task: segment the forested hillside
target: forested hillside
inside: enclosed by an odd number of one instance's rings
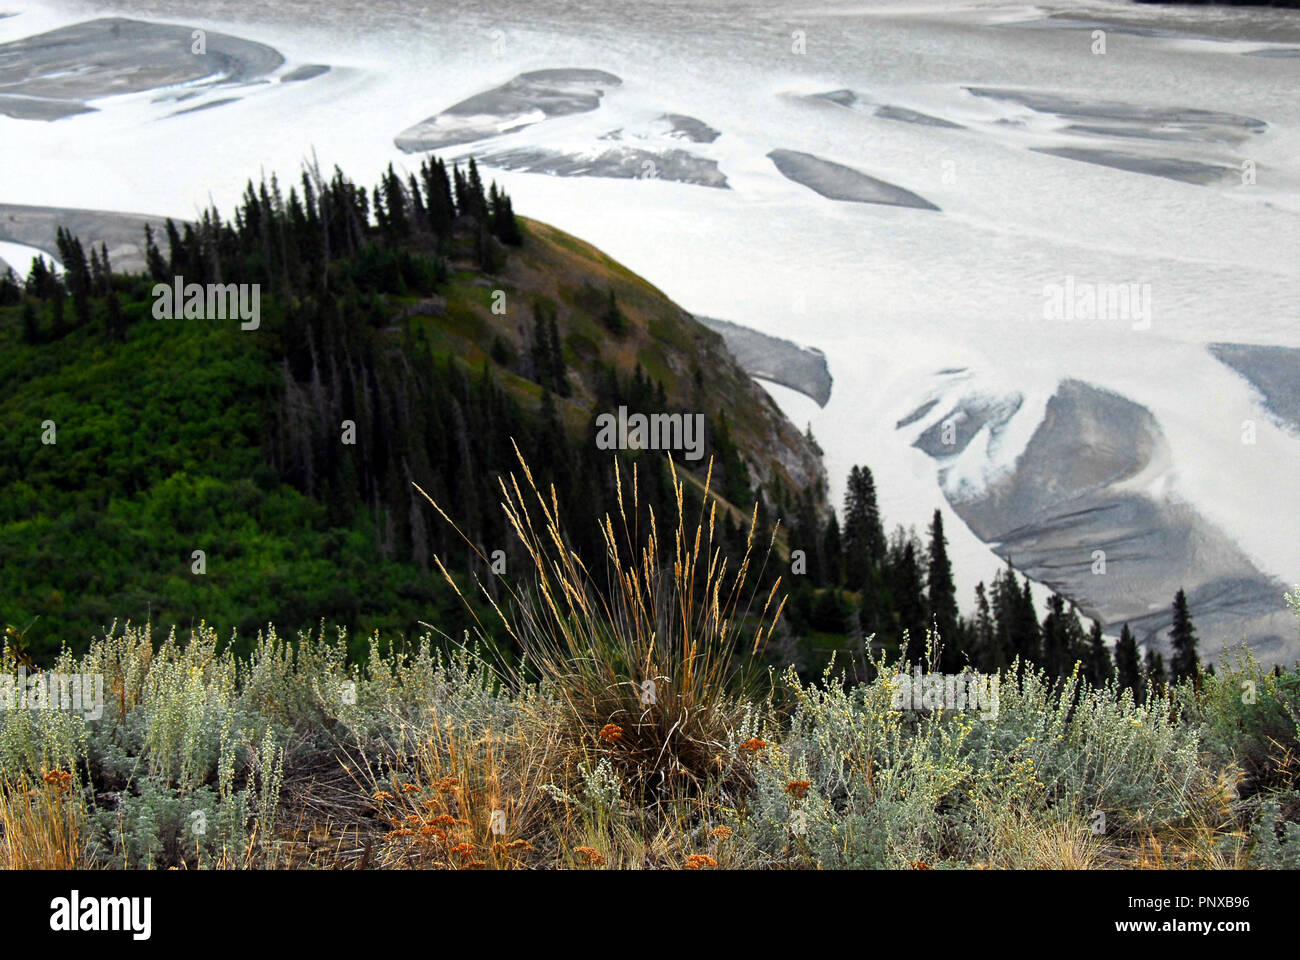
[[[492,185],[485,190],[475,166],[449,171],[436,159],[405,181],[391,171],[374,191],[310,170],[286,193],[275,179],[249,188],[230,218],[214,210],[147,240],[147,276],[114,272],[107,252],[62,233],[59,276],[38,262],[22,290],[9,278],[0,290],[0,565],[4,570],[0,620],[15,625],[38,660],[66,643],[77,649],[116,618],[187,627],[203,618],[244,645],[269,620],[286,630],[326,623],[406,637],[423,619],[454,637],[466,616],[429,565],[434,554],[468,577],[488,573],[412,487],[416,482],[443,506],[485,555],[504,550],[507,571],[521,558],[501,516],[496,478],[522,451],[541,483],[553,483],[579,549],[597,546],[595,503],[612,510],[612,452],[596,448],[594,417],[618,409],[705,414],[704,457],[678,463],[698,476],[689,490],[700,490],[713,458],[713,488],[727,499],[720,534],[736,545],[757,496],[764,531],[796,496],[825,512],[823,471],[815,451],[726,353],[721,341],[647,283],[573,237],[514,215],[511,200]],[[260,320],[156,318],[154,285],[238,283],[260,285]],[[624,451],[625,467],[638,460],[642,510],[667,514],[666,456],[656,451]]]

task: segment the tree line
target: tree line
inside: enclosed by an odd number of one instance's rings
[[[1143,658],[1129,625],[1125,622],[1112,652],[1096,619],[1087,628],[1074,603],[1053,591],[1041,620],[1029,577],[1020,576],[1010,560],[989,582],[976,585],[972,617],[960,615],[941,511],[935,509],[925,542],[899,525],[887,538],[872,473],[867,466],[852,466],[847,479],[842,523],[833,511],[822,521],[807,497],[790,504],[792,548],[800,548],[807,575],[795,577],[789,610],[796,629],[874,638],[878,644],[895,649],[916,663],[925,660],[927,630],[939,637],[934,667],[950,674],[969,667],[988,673],[1022,662],[1037,665],[1053,678],[1065,679],[1079,663],[1082,676],[1097,686],[1113,681],[1142,701],[1149,686],[1160,691],[1169,683],[1196,678],[1199,668],[1198,641],[1185,592],[1181,588],[1173,599],[1169,662],[1151,645]]]

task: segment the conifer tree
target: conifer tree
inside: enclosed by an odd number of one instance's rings
[[[609,288],[606,306],[600,318],[603,325],[612,333],[619,337],[626,332],[627,322],[617,303],[613,289]]]
[[[151,226],[146,223],[145,228],[145,238],[146,268],[151,279],[161,282],[167,278],[167,267],[155,240]]]
[[[896,529],[890,551],[889,574],[897,626],[897,635],[901,644],[905,632],[910,641],[904,655],[918,663],[925,654],[928,621],[918,545],[914,536],[904,533],[901,526]]]
[[[885,540],[877,502],[874,481],[870,469],[865,466],[853,466],[850,471],[846,488],[844,509],[845,518],[843,531],[846,585],[852,590],[864,590],[879,572],[885,557]]]
[[[1154,695],[1158,696],[1164,693],[1166,681],[1165,663],[1163,656],[1152,647],[1147,648],[1144,669],[1144,678],[1145,684]]]
[[[105,322],[107,338],[111,341],[115,340],[124,342],[126,338],[126,327],[125,320],[119,299],[116,291],[110,291],[108,296]]]
[[[62,286],[60,285],[55,288],[52,305],[52,336],[56,341],[62,338],[66,333],[65,314],[65,296]]]
[[[1042,651],[1042,636],[1029,579],[1025,577],[1015,609],[1013,628],[1013,642],[1016,654],[1029,663],[1037,664],[1041,663]]]
[[[1197,651],[1197,638],[1188,607],[1185,591],[1180,588],[1177,592],[1173,605],[1173,621],[1170,633],[1171,656],[1169,678],[1172,682],[1194,679],[1198,676],[1199,659]]]
[[[1115,667],[1110,652],[1106,646],[1101,625],[1098,621],[1094,620],[1090,629],[1086,663],[1089,682],[1095,687],[1099,688],[1115,678]]]
[[[981,580],[976,586],[976,611],[973,629],[974,662],[977,668],[983,671],[994,672],[1002,669],[1007,666],[1005,651],[997,636],[996,625],[985,585]]]
[[[941,511],[936,508],[931,524],[927,574],[929,610],[943,646],[943,669],[947,672],[956,672],[961,666],[960,638],[957,631],[959,615],[952,569],[947,553]]]
[[[833,587],[840,587],[843,581],[842,560],[842,541],[839,523],[836,514],[832,511],[824,531],[822,553],[824,560],[824,578],[826,583]]]
[[[1115,648],[1115,663],[1117,683],[1121,689],[1132,690],[1136,701],[1141,702],[1142,686],[1143,688],[1141,665],[1137,644],[1128,624],[1124,623],[1121,630],[1121,634]]]
[[[29,345],[36,345],[40,339],[37,314],[33,303],[29,300],[24,300],[22,305],[21,318],[23,337],[23,342]]]

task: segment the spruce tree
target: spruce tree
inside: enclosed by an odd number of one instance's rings
[[[823,538],[822,554],[824,559],[824,581],[828,586],[839,587],[843,582],[842,555],[843,549],[840,528],[836,514],[832,511],[824,531]]]
[[[1197,678],[1199,662],[1197,650],[1197,638],[1188,607],[1188,603],[1184,590],[1180,588],[1177,592],[1173,605],[1173,621],[1170,633],[1171,656],[1169,678],[1172,683]]]
[[[146,223],[145,228],[145,236],[146,268],[151,279],[161,282],[167,278],[167,266],[156,243],[151,226]]]
[[[990,603],[984,583],[981,581],[976,588],[976,613],[973,626],[974,662],[978,670],[989,672],[995,672],[1007,666],[1005,651],[999,642]]]
[[[21,320],[23,335],[23,342],[29,345],[34,345],[38,343],[40,338],[37,314],[33,303],[29,300],[24,300],[22,305]]]
[[[1029,663],[1040,664],[1042,656],[1042,632],[1038,621],[1036,608],[1029,579],[1026,576],[1016,604],[1013,631],[1013,642],[1016,654]]]
[[[846,585],[852,590],[866,589],[879,571],[886,553],[884,533],[880,517],[873,477],[867,466],[855,466],[850,469],[845,496],[845,518],[843,531]]]
[[[896,529],[890,549],[890,590],[893,600],[898,638],[902,655],[914,662],[919,662],[925,656],[928,620],[922,571],[919,556],[919,546],[914,536],[905,533],[901,526]],[[905,633],[909,641],[905,649],[901,646]]]
[[[1105,642],[1100,622],[1094,620],[1089,634],[1088,649],[1086,662],[1088,679],[1094,688],[1100,688],[1113,679],[1115,675],[1114,663]]]
[[[600,318],[603,325],[612,333],[617,336],[623,335],[627,329],[627,322],[617,303],[613,289],[609,288],[606,306]]]
[[[110,341],[115,340],[123,343],[126,338],[126,325],[120,301],[115,290],[110,292],[108,296],[105,324],[107,337]]]
[[[1065,601],[1059,594],[1053,593],[1048,600],[1048,611],[1042,622],[1042,652],[1039,664],[1051,679],[1058,679],[1063,675],[1069,655],[1068,646],[1068,633],[1066,625]]]
[[[946,540],[944,535],[941,510],[935,509],[931,523],[928,562],[928,597],[930,614],[943,646],[942,661],[944,671],[954,673],[960,669],[962,663],[958,625],[959,613],[956,598],[956,591],[951,564],[946,552]]]
[[[1141,703],[1142,683],[1141,664],[1137,644],[1128,624],[1124,623],[1121,630],[1121,634],[1115,648],[1115,664],[1117,681],[1120,688],[1132,690],[1135,698]]]
[[[1153,695],[1159,696],[1164,694],[1166,681],[1165,662],[1162,654],[1158,653],[1153,646],[1147,648],[1144,669],[1144,678],[1145,684]]]

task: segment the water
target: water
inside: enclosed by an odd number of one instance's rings
[[[585,144],[597,133],[670,111],[698,117],[724,133],[701,152],[719,161],[731,191],[678,184],[491,172],[516,197],[516,209],[590,240],[697,313],[729,319],[818,347],[829,356],[835,391],[825,410],[781,387],[771,391],[797,424],[810,422],[824,448],[837,499],[850,464],[872,465],[887,520],[920,527],[943,505],[963,603],[999,562],[944,504],[934,463],[893,425],[930,395],[955,396],[935,372],[968,367],[963,389],[1026,396],[999,452],[967,471],[977,484],[1011,466],[1062,377],[1079,377],[1151,408],[1169,442],[1168,468],[1146,482],[1161,496],[1187,503],[1231,535],[1262,571],[1290,582],[1300,578],[1300,486],[1292,481],[1300,440],[1261,417],[1249,387],[1203,349],[1218,340],[1300,346],[1297,317],[1300,233],[1300,59],[1244,56],[1267,42],[1300,46],[1300,15],[1279,10],[1138,10],[1166,29],[1221,39],[1167,39],[1108,32],[1106,55],[1093,55],[1088,31],[1001,27],[1058,10],[1077,17],[1135,11],[1124,4],[842,3],[528,2],[504,4],[395,2],[154,2],[26,4],[8,3],[22,15],[0,22],[0,41],[92,16],[121,15],[220,29],[275,46],[294,64],[320,61],[336,68],[323,79],[254,91],[241,103],[165,121],[146,95],[102,104],[100,113],[47,124],[0,119],[0,201],[94,207],[186,216],[212,201],[228,207],[258,170],[294,172],[309,153],[367,183],[389,162],[409,168],[418,161],[393,147],[394,134],[460,100],[529,69],[566,66],[606,69],[625,81],[597,113],[541,124],[520,139],[544,145]],[[1267,121],[1266,135],[1208,149],[1224,162],[1255,161],[1256,183],[1200,186],[1047,156],[1028,148],[1061,145],[1049,118],[970,97],[965,86],[1022,87],[1136,104],[1224,111]],[[782,178],[764,156],[775,147],[814,153],[919,193],[943,212],[836,203]],[[1090,282],[1151,284],[1152,329],[1136,331],[1128,320],[1045,322],[1042,289],[1068,276]],[[841,108],[814,109],[795,96],[843,88],[964,124],[963,131],[896,122]],[[1241,421],[1260,420],[1258,444],[1242,448]],[[805,31],[806,54],[792,53],[794,31]]]

